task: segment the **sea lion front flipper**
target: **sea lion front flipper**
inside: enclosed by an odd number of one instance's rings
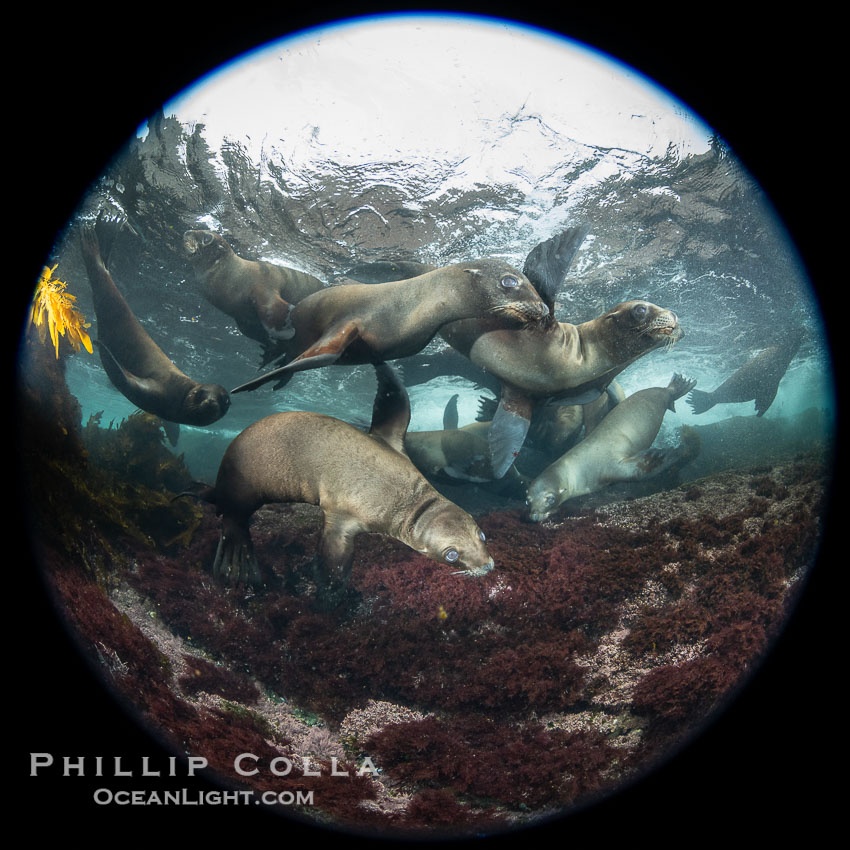
[[[346,348],[360,335],[360,327],[354,320],[333,327],[300,355],[285,365],[266,373],[231,390],[231,394],[253,390],[272,380],[277,380],[275,390],[283,386],[293,373],[332,364],[337,361]]]
[[[262,586],[262,579],[258,563],[255,557],[247,521],[224,515],[221,534],[213,566],[213,575],[216,579],[235,586]]]
[[[156,393],[158,389],[156,382],[138,377],[124,368],[110,350],[102,341],[95,341],[101,356],[101,361],[109,378],[116,388],[129,400],[133,401],[140,396],[150,397]]]
[[[459,420],[458,411],[458,394],[454,394],[446,404],[443,415],[443,430],[457,430]]]
[[[172,446],[176,446],[180,435],[180,427],[178,423],[169,420],[161,419],[162,424],[165,434]]]
[[[321,606],[327,608],[335,607],[343,600],[348,588],[348,580],[354,553],[354,539],[363,529],[359,521],[348,514],[338,511],[326,510],[322,534],[313,564],[314,576],[317,587],[317,597]]]
[[[410,420],[410,406],[407,392],[391,367],[383,362],[374,365],[378,381],[378,386],[373,406],[372,419],[369,433],[381,439],[398,452],[405,454],[404,439]]]
[[[295,336],[295,330],[290,319],[292,304],[283,299],[279,294],[270,292],[267,287],[258,285],[254,287],[251,293],[251,298],[260,322],[272,341],[286,341]]]
[[[488,431],[488,437],[493,475],[496,479],[502,478],[515,460],[523,444],[531,422],[532,410],[532,403],[529,398],[507,387],[503,387],[501,398],[493,420]]]
[[[757,393],[754,400],[756,413],[757,417],[761,417],[766,412],[773,402],[776,396],[778,389],[778,384],[764,388]]]
[[[587,225],[569,228],[534,247],[526,259],[523,272],[533,285],[553,314],[555,300],[576,254],[588,232]]]

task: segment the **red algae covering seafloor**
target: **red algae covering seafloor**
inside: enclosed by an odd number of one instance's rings
[[[78,411],[56,401],[49,427],[30,422],[23,448],[28,467],[33,530],[44,575],[70,628],[107,683],[175,752],[204,757],[224,787],[283,793],[313,792],[312,804],[299,807],[305,817],[344,828],[394,834],[466,835],[520,824],[588,802],[639,775],[711,717],[754,668],[783,623],[817,551],[827,474],[823,462],[809,455],[757,469],[730,471],[641,498],[597,504],[596,510],[544,525],[531,525],[516,511],[497,511],[478,517],[497,567],[482,578],[464,578],[381,535],[359,537],[348,602],[333,613],[316,608],[309,567],[320,527],[320,511],[305,505],[267,506],[256,513],[251,531],[267,585],[259,592],[222,587],[210,575],[220,527],[211,508],[172,496],[189,474],[162,444],[163,434],[148,418],[135,418],[105,432],[90,422],[86,434],[73,424]],[[134,481],[114,461],[128,451],[146,457]],[[250,752],[255,775],[237,774],[234,759]],[[295,765],[283,776],[272,767]],[[35,409],[22,394],[24,412]]]

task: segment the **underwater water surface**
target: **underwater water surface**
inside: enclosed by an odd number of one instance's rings
[[[479,93],[460,130],[428,133],[448,83],[427,73],[412,113],[383,122],[392,93],[405,100],[423,81],[355,61],[382,31],[375,22],[300,37],[272,49],[273,71],[238,65],[228,78],[239,94],[268,76],[275,111],[217,112],[216,104],[230,101],[211,78],[203,96],[179,98],[151,117],[91,187],[46,263],[66,286],[94,341],[100,330],[81,247],[82,231],[99,217],[109,238],[107,268],[136,318],[179,369],[198,381],[233,388],[257,375],[263,349],[204,297],[183,240],[186,230],[219,233],[239,256],[298,269],[331,286],[363,263],[416,261],[438,267],[492,256],[521,269],[533,247],[571,226],[588,230],[555,301],[555,318],[578,326],[626,300],[643,299],[675,312],[684,338],[643,355],[616,376],[626,398],[683,373],[711,392],[759,354],[800,331],[801,342],[777,380],[777,395],[759,416],[752,400],[720,403],[698,414],[683,396],[664,417],[653,448],[688,447],[682,461],[662,476],[612,485],[566,502],[544,523],[529,521],[523,486],[433,477],[437,490],[477,519],[496,566],[485,577],[462,576],[382,534],[357,538],[348,606],[329,611],[317,606],[310,568],[322,527],[319,509],[301,504],[266,505],[254,513],[251,534],[267,582],[263,588],[229,588],[211,575],[221,528],[213,506],[175,495],[201,481],[212,485],[226,448],[247,426],[274,412],[305,409],[367,428],[376,394],[372,366],[330,366],[297,374],[285,387],[232,395],[226,415],[205,426],[180,425],[179,438],[121,394],[106,373],[98,350],[52,343],[27,325],[20,374],[32,494],[54,487],[56,497],[33,508],[33,532],[57,603],[105,680],[175,752],[203,756],[224,787],[279,794],[313,793],[311,802],[271,807],[333,828],[379,834],[452,836],[504,831],[566,813],[619,789],[681,745],[741,686],[781,630],[820,545],[834,440],[835,410],[832,367],[818,305],[793,245],[758,186],[719,136],[635,75],[601,60],[600,87],[612,76],[627,100],[600,107],[599,89],[584,97],[571,59],[555,74],[547,52],[570,51],[539,33],[465,22],[456,38],[547,54],[536,89],[500,87],[496,101],[445,31],[405,18],[393,23],[393,44],[412,32],[412,50],[440,38],[435,64]],[[457,395],[458,427],[475,422],[482,396],[496,399],[488,379],[446,372],[419,383],[414,361],[393,363],[410,396],[411,433],[443,429],[448,401]],[[347,72],[346,112],[322,70],[330,54]],[[375,92],[374,75],[392,81],[391,91],[356,102],[355,91]],[[241,752],[256,755],[256,774],[238,773],[233,761]],[[439,363],[447,344],[438,335],[421,354]],[[566,78],[576,100],[562,105],[555,96]],[[526,485],[546,465],[529,454]]]

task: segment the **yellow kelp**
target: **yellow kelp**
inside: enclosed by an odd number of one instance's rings
[[[58,358],[59,335],[65,336],[67,330],[67,338],[74,351],[79,351],[81,344],[91,354],[93,350],[91,341],[85,329],[91,326],[73,304],[77,298],[65,291],[67,284],[52,277],[57,267],[49,268],[45,266],[42,272],[34,294],[29,320],[38,328],[40,341],[44,343],[47,326]],[[48,321],[45,325],[45,315]]]

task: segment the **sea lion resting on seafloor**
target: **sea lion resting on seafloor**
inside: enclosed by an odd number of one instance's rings
[[[239,257],[220,235],[207,230],[189,230],[184,233],[184,247],[200,282],[203,296],[217,308],[234,319],[239,329],[244,335],[261,343],[265,351],[264,362],[268,362],[278,353],[275,348],[280,341],[291,337],[293,332],[287,321],[291,304],[296,303],[305,297],[324,288],[322,281],[310,274],[267,262],[247,260]]]
[[[304,502],[317,505],[324,511],[324,525],[315,562],[318,592],[323,602],[334,604],[345,590],[352,560],[355,536],[362,532],[377,532],[393,537],[433,560],[458,568],[458,573],[480,577],[494,568],[483,534],[471,516],[438,493],[415,468],[404,452],[403,441],[411,417],[407,393],[388,365],[375,364],[379,384],[368,434],[340,420],[309,412],[285,412],[267,416],[245,429],[228,447],[221,463],[215,486],[198,495],[213,504],[222,518],[222,530],[213,570],[217,576],[235,583],[261,582],[249,531],[249,518],[261,505],[273,502]]]
[[[526,462],[521,473],[513,463],[502,479],[494,479],[491,463],[488,435],[492,413],[496,405],[495,400],[482,397],[479,402],[479,420],[458,428],[457,404],[458,394],[450,398],[443,413],[443,430],[408,431],[405,440],[405,448],[414,465],[428,477],[476,483],[505,481],[505,485],[526,488],[530,481]],[[539,406],[535,409],[527,443],[534,455],[547,458],[546,463],[563,454],[576,443],[582,430],[588,435],[611,408],[624,398],[622,387],[614,380],[603,395],[586,405],[564,406]],[[539,459],[535,466],[542,468]]]
[[[780,343],[766,348],[747,362],[712,392],[693,390],[687,400],[694,414],[701,414],[719,403],[738,403],[754,400],[757,417],[762,416],[774,401],[779,384],[804,337],[803,328],[796,328],[787,334]]]
[[[295,335],[287,344],[288,351],[298,355],[288,363],[234,389],[233,393],[252,390],[269,381],[277,381],[276,390],[296,372],[336,363],[350,365],[372,363],[404,357],[418,352],[426,346],[444,324],[461,319],[487,315],[494,327],[518,327],[541,318],[549,311],[525,275],[501,261],[485,259],[443,267],[407,280],[374,284],[351,284],[329,287],[310,295],[292,307],[289,317]]]
[[[641,390],[627,397],[614,408],[588,436],[545,470],[529,486],[527,499],[530,520],[538,522],[548,517],[566,500],[590,493],[618,481],[635,481],[660,473],[676,460],[678,449],[655,449],[649,448],[659,432],[666,410],[675,411],[675,401],[694,387],[696,382],[674,373],[669,386]]]
[[[101,221],[99,216],[95,224],[82,226],[81,249],[92,291],[97,324],[97,344],[104,369],[112,384],[129,400],[140,408],[169,422],[199,426],[207,425],[220,419],[229,409],[230,399],[226,389],[218,384],[200,384],[181,372],[156,344],[136,318],[115,284],[103,260],[96,228]],[[176,441],[175,430],[166,428],[172,443]]]

